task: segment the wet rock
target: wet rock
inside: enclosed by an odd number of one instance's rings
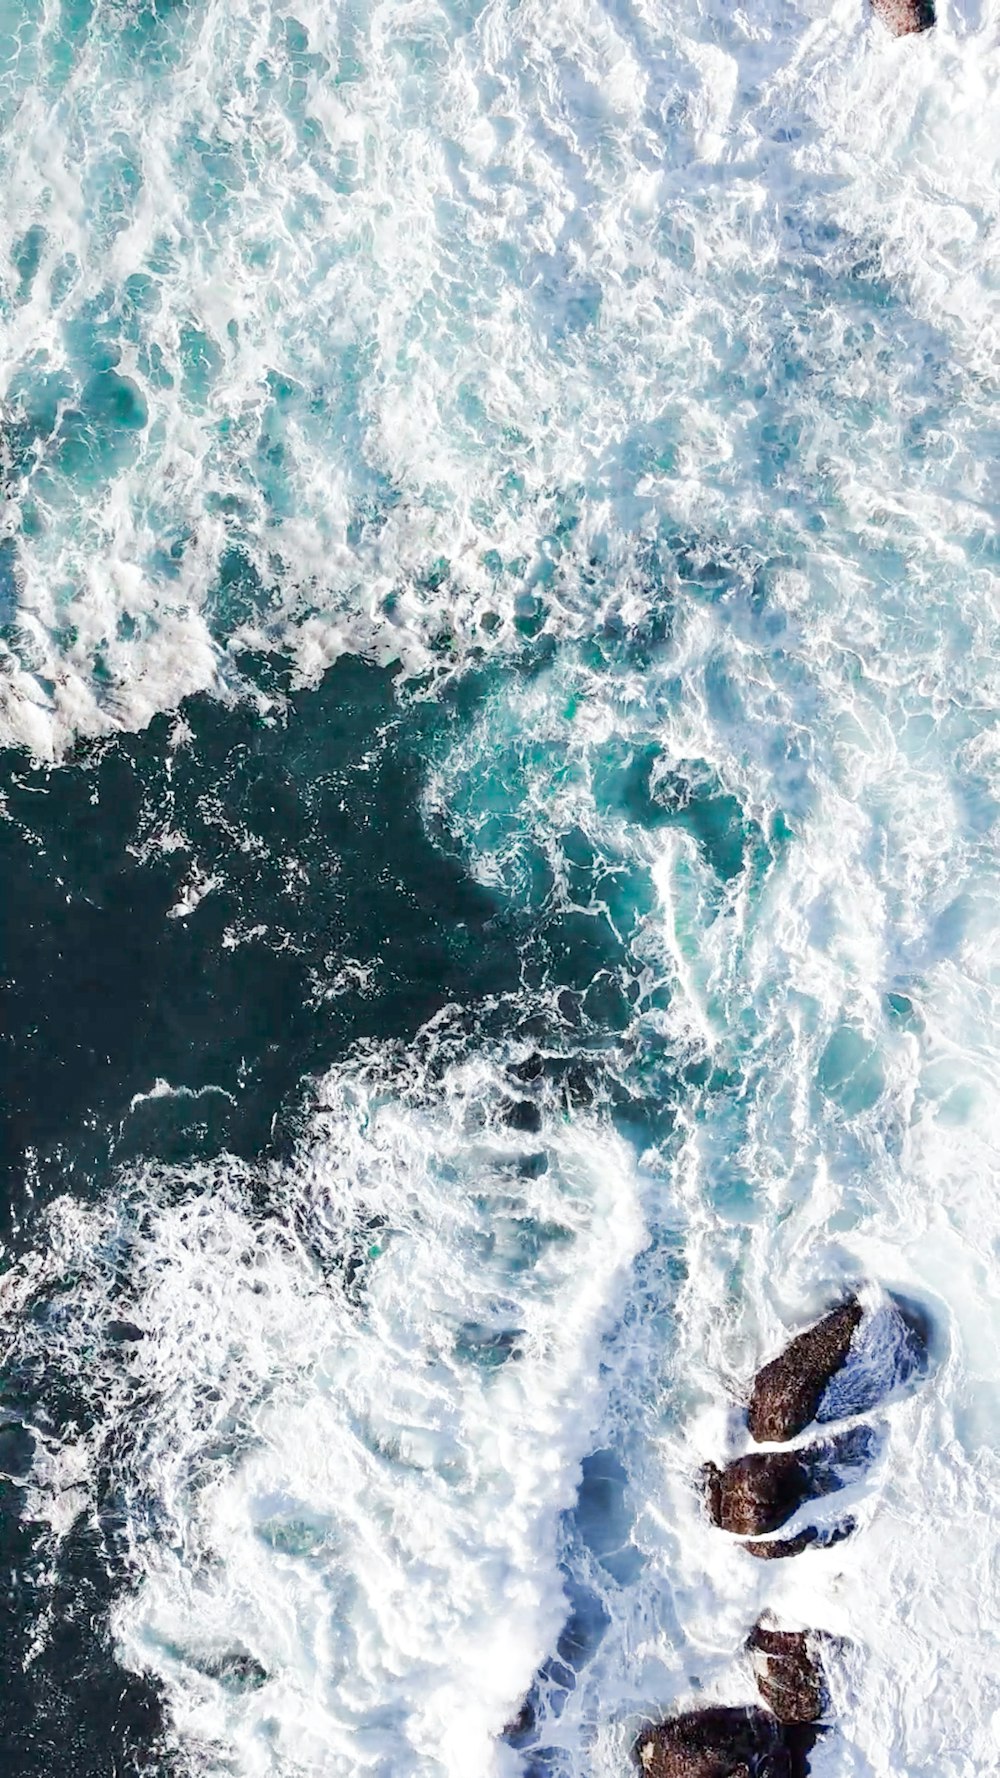
[[[834,1526],[820,1528],[809,1526],[793,1537],[782,1539],[771,1538],[765,1540],[745,1542],[742,1547],[746,1552],[757,1559],[772,1560],[792,1557],[811,1547],[819,1549],[831,1547],[851,1536],[857,1528],[857,1521],[852,1517],[847,1517]]]
[[[542,1077],[545,1066],[542,1056],[536,1051],[532,1051],[528,1056],[518,1063],[510,1065],[508,1072],[511,1076],[526,1083],[533,1082]]]
[[[807,1632],[782,1630],[759,1621],[751,1633],[747,1644],[761,1696],[774,1715],[784,1724],[804,1724],[816,1722],[823,1716],[829,1703],[821,1666],[812,1649]]]
[[[826,1729],[820,1724],[803,1724],[801,1725],[785,1725],[784,1730],[784,1742],[789,1762],[789,1778],[808,1778],[811,1770],[809,1755]]]
[[[734,1460],[722,1471],[713,1463],[707,1463],[702,1471],[709,1515],[714,1524],[727,1531],[753,1536],[776,1530],[811,1496],[811,1478],[808,1465],[794,1452],[778,1452],[771,1454],[753,1454]]]
[[[266,1682],[268,1677],[267,1671],[259,1661],[247,1651],[238,1649],[208,1656],[192,1662],[203,1674],[219,1681],[227,1690],[238,1691],[256,1690]]]
[[[635,1744],[634,1759],[644,1778],[793,1778],[794,1768],[781,1723],[770,1713],[755,1707],[718,1707],[695,1710],[645,1729]]]
[[[849,1471],[863,1469],[878,1449],[879,1436],[873,1427],[858,1426],[818,1444],[796,1450],[749,1454],[732,1461],[721,1471],[714,1463],[705,1464],[702,1474],[709,1516],[716,1526],[739,1535],[756,1537],[778,1529],[802,1504],[843,1488],[852,1477]]]
[[[750,1433],[757,1442],[780,1442],[795,1437],[815,1418],[823,1392],[834,1374],[843,1366],[864,1313],[860,1304],[854,1296],[790,1342],[781,1354],[756,1373],[747,1414]]]
[[[528,1133],[536,1133],[542,1128],[542,1115],[538,1106],[528,1100],[518,1100],[504,1104],[502,1112],[505,1123],[515,1130]]]
[[[529,1695],[523,1701],[517,1713],[505,1726],[500,1737],[515,1747],[523,1747],[534,1737],[537,1725],[535,1701]]]
[[[897,36],[922,32],[931,28],[937,22],[933,0],[872,0],[872,10],[891,33]]]

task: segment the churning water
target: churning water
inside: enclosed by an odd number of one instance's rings
[[[698,1698],[750,1699],[742,1642],[760,1610],[831,1631],[835,1725],[812,1758],[816,1778],[981,1778],[1000,1769],[1000,1209],[1000,800],[1000,308],[1000,11],[996,0],[941,0],[935,31],[893,42],[855,0],[489,0],[6,0],[0,7],[0,663],[3,1035],[0,1750],[11,1778],[621,1778],[639,1722]],[[933,1329],[926,1378],[867,1412],[874,1456],[830,1506],[858,1520],[854,1538],[782,1563],[756,1563],[704,1520],[697,1467],[740,1447],[735,1402],[756,1364],[844,1287],[913,1301]]]

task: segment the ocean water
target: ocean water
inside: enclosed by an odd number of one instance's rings
[[[15,1778],[620,1778],[641,1723],[697,1701],[754,1698],[743,1641],[760,1612],[827,1632],[832,1726],[811,1758],[814,1778],[982,1778],[1000,1770],[1000,1210],[1000,792],[1000,320],[1000,10],[996,0],[940,0],[933,32],[894,42],[857,0],[567,0],[564,5],[158,0],[8,0],[0,6],[0,979],[0,1542],[0,1754]],[[738,1405],[756,1365],[849,1286],[872,1308],[878,1389],[828,1401],[865,1430],[865,1461],[791,1526],[857,1521],[852,1537],[785,1562],[756,1562],[704,1518],[697,1470],[745,1448]],[[893,1369],[891,1299],[907,1303],[929,1330],[920,1374]]]

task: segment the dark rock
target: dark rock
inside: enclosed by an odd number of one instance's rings
[[[784,1743],[787,1750],[789,1762],[789,1778],[808,1778],[811,1770],[809,1755],[825,1730],[820,1724],[789,1724],[784,1727]]]
[[[793,1778],[793,1766],[782,1726],[772,1714],[755,1707],[717,1707],[692,1711],[645,1729],[635,1744],[634,1758],[645,1778]]]
[[[793,1452],[778,1452],[771,1454],[753,1454],[734,1460],[722,1471],[710,1462],[703,1470],[709,1515],[715,1525],[727,1531],[745,1535],[757,1535],[778,1529],[811,1496],[811,1475],[807,1465]]]
[[[218,1680],[226,1689],[235,1691],[256,1690],[266,1682],[268,1677],[267,1671],[259,1661],[245,1650],[233,1650],[192,1661],[196,1668],[207,1676]]]
[[[544,1073],[544,1064],[542,1056],[536,1051],[532,1051],[525,1059],[516,1064],[512,1064],[508,1071],[512,1076],[523,1082],[533,1082],[539,1079]]]
[[[536,1710],[534,1700],[529,1696],[524,1699],[516,1715],[507,1723],[502,1731],[501,1738],[516,1747],[524,1746],[536,1732]]]
[[[871,0],[873,11],[892,34],[898,36],[926,31],[935,25],[936,15],[933,0]]]
[[[851,1536],[857,1528],[857,1521],[849,1516],[836,1525],[820,1528],[809,1526],[791,1538],[745,1542],[741,1547],[753,1557],[764,1560],[780,1559],[794,1556],[811,1547],[820,1548],[831,1547]]]
[[[521,1132],[536,1133],[542,1128],[542,1115],[538,1106],[527,1100],[520,1100],[507,1103],[503,1110],[504,1121],[512,1128]]]
[[[823,1716],[828,1706],[828,1697],[821,1667],[810,1646],[810,1640],[806,1632],[781,1630],[758,1621],[747,1642],[760,1693],[765,1703],[783,1724],[814,1723]]]
[[[824,1389],[846,1360],[855,1333],[863,1318],[863,1310],[857,1299],[853,1297],[790,1342],[783,1352],[755,1375],[748,1412],[749,1432],[757,1442],[781,1442],[798,1435],[815,1417]]]
[[[752,1453],[732,1461],[721,1471],[713,1462],[705,1465],[702,1473],[709,1516],[719,1528],[744,1536],[756,1537],[778,1529],[804,1503],[838,1490],[853,1478],[843,1470],[863,1469],[876,1453],[880,1435],[870,1426],[857,1426],[823,1442],[796,1450]]]

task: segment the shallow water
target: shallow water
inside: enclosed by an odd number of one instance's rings
[[[3,1094],[0,1460],[5,1577],[0,1746],[11,1774],[389,1778],[612,1778],[643,1720],[698,1699],[754,1696],[741,1644],[760,1610],[829,1630],[833,1726],[812,1758],[816,1778],[983,1778],[1000,1746],[997,1118],[997,224],[999,15],[994,0],[943,0],[934,32],[895,44],[850,3],[324,6],[93,3],[0,9],[0,353]],[[928,1365],[882,1399],[846,1394],[872,1432],[870,1463],[802,1522],[858,1521],[853,1538],[783,1563],[754,1563],[703,1518],[696,1471],[742,1448],[737,1408],[755,1364],[850,1284],[895,1293],[928,1321]]]

